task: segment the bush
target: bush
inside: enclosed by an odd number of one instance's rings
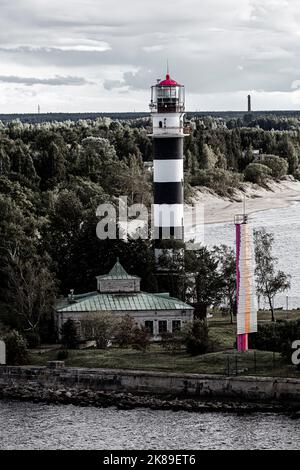
[[[137,327],[133,329],[132,347],[135,349],[142,351],[146,351],[150,345],[150,337],[151,337],[148,329],[144,327]]]
[[[300,168],[297,168],[294,172],[293,177],[294,175],[295,179],[300,180]]]
[[[176,334],[169,332],[165,332],[161,334],[161,344],[163,349],[170,353],[175,353],[175,352],[180,350],[182,345],[182,335],[180,335],[180,332]]]
[[[77,349],[79,345],[79,337],[77,328],[75,323],[72,319],[68,319],[63,325],[61,329],[61,334],[62,338],[61,341],[64,347],[68,349]]]
[[[23,365],[28,363],[28,359],[27,343],[24,337],[16,330],[12,330],[12,331],[6,334],[3,338],[6,345],[6,361],[8,365]]]
[[[221,196],[231,196],[234,192],[235,189],[239,189],[241,187],[242,175],[226,170],[218,168],[206,170],[198,170],[195,175],[191,177],[191,186],[205,186],[212,189],[216,193]]]
[[[265,185],[268,179],[272,176],[272,172],[270,168],[267,166],[263,164],[257,163],[251,163],[246,167],[245,172],[245,180],[260,185]]]
[[[279,321],[275,323],[259,325],[258,332],[255,334],[249,336],[249,346],[251,349],[255,349],[267,351],[280,352],[287,361],[290,361],[293,353],[292,344],[295,340],[300,340],[300,320],[294,321]]]
[[[263,157],[263,164],[267,166],[271,171],[272,175],[272,177],[276,179],[280,179],[288,173],[288,161],[278,156],[272,155],[266,155],[264,156]]]
[[[108,312],[98,312],[86,315],[82,321],[81,319],[81,327],[83,336],[86,340],[95,341],[97,349],[104,349],[108,347],[109,342],[113,340],[117,331],[119,322],[117,318],[112,313]]]
[[[29,332],[25,334],[25,338],[27,343],[28,348],[33,349],[37,348],[39,347],[41,343],[39,333]]]
[[[127,348],[128,347],[132,344],[134,332],[134,326],[135,324],[133,319],[128,315],[125,315],[120,321],[114,338],[119,347],[123,348]]]
[[[183,333],[183,341],[186,346],[187,352],[192,355],[198,355],[207,353],[210,349],[211,345],[209,338],[207,321],[203,320],[196,319],[192,324],[189,324]]]
[[[68,350],[63,349],[65,350],[60,350],[57,355],[57,360],[62,361],[67,359],[69,355]]]

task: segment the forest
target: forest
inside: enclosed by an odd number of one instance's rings
[[[179,287],[170,276],[167,285],[160,285],[157,279],[151,241],[137,240],[121,241],[96,239],[96,209],[99,204],[106,202],[116,205],[118,196],[127,195],[130,203],[143,203],[150,207],[152,200],[152,177],[143,164],[152,160],[151,123],[149,118],[143,116],[132,119],[103,117],[73,120],[31,123],[17,119],[0,124],[0,322],[5,326],[17,329],[29,337],[36,334],[41,341],[55,341],[56,333],[52,322],[56,299],[69,293],[72,288],[76,294],[95,290],[95,276],[108,272],[118,256],[128,272],[138,275],[142,278],[142,289],[147,291],[168,290],[174,295],[186,298],[186,278]],[[206,186],[222,196],[231,196],[236,188],[243,188],[243,182],[247,181],[266,186],[271,179],[279,180],[289,174],[300,179],[300,117],[292,115],[266,115],[246,114],[241,117],[227,117],[189,115],[190,134],[185,140],[185,195],[187,202],[192,195],[195,187]],[[203,286],[197,297],[206,307],[214,302],[219,302],[226,292],[232,297],[234,254],[226,247],[219,247],[212,252],[203,247],[194,259],[187,260],[194,272],[206,277],[198,284]],[[226,272],[231,273],[226,286],[221,282]]]

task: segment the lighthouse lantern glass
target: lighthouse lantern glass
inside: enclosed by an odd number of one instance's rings
[[[184,94],[184,86],[180,85],[172,85],[168,86],[164,85],[157,85],[152,87],[151,100],[151,105],[152,111],[163,112],[180,112],[184,111],[184,103],[185,99]]]

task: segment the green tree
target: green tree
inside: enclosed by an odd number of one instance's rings
[[[121,175],[123,182],[122,188],[125,194],[129,195],[129,204],[133,204],[137,203],[144,204],[150,207],[151,200],[151,196],[150,191],[151,187],[143,167],[142,157],[130,154],[128,158],[125,160],[126,166],[124,169],[123,174]]]
[[[206,318],[208,306],[219,304],[222,298],[222,294],[224,289],[224,280],[218,269],[219,262],[214,253],[209,251],[206,247],[202,247],[198,250],[186,252],[185,261],[185,265],[187,274],[186,297],[195,307],[195,317]]]
[[[126,315],[120,319],[115,336],[115,342],[122,348],[126,348],[130,346],[132,344],[133,340],[135,324],[133,318],[128,315]]]
[[[10,171],[10,167],[11,165],[9,157],[6,152],[5,148],[1,145],[2,144],[0,140],[0,175],[0,176],[7,175]]]
[[[273,234],[269,233],[263,228],[254,231],[255,251],[256,268],[255,270],[257,289],[258,294],[267,299],[270,307],[272,321],[275,321],[274,307],[273,302],[275,295],[290,288],[290,282],[291,276],[286,274],[280,270],[276,271],[277,258],[272,255],[274,239]]]
[[[207,323],[205,320],[195,319],[193,323],[189,323],[183,331],[183,341],[186,346],[187,352],[192,355],[200,355],[204,354],[208,352],[210,348],[209,331]]]
[[[210,145],[204,144],[203,149],[202,156],[201,167],[204,169],[213,169],[215,166],[218,160],[218,156],[216,155]]]
[[[57,184],[65,179],[66,173],[66,157],[68,153],[66,144],[62,136],[56,131],[56,132],[43,128],[36,135],[34,144],[32,147],[33,157],[35,168],[41,180],[40,185],[42,190],[52,189]]]
[[[181,331],[176,332],[178,333],[173,333],[166,331],[161,334],[161,344],[163,349],[168,352],[172,354],[173,354],[181,350],[183,342],[183,336]]]
[[[115,317],[112,313],[108,312],[96,312],[85,315],[81,320],[81,329],[83,337],[87,340],[92,340],[96,342],[96,347],[99,349],[106,349],[110,341],[112,341],[117,331],[119,319]]]
[[[196,173],[199,169],[199,165],[196,154],[191,151],[192,150],[187,150],[184,162],[186,172],[188,176],[193,175],[197,174]]]
[[[32,256],[26,258],[22,257],[20,250],[8,251],[8,264],[6,270],[8,278],[8,284],[7,299],[11,313],[19,318],[20,324],[24,332],[29,332],[39,338],[41,331],[41,324],[51,319],[54,307],[56,288],[55,278],[48,268],[48,261],[46,257]]]
[[[17,330],[13,330],[2,336],[6,346],[6,361],[8,365],[23,365],[28,363],[29,359],[27,348],[27,344],[25,339]]]
[[[269,178],[271,177],[272,173],[271,169],[267,166],[263,164],[259,163],[251,163],[246,167],[245,172],[245,180],[259,185],[264,186]]]
[[[17,139],[11,147],[10,158],[11,166],[10,171],[22,175],[29,180],[33,181],[38,182],[38,179],[34,165],[32,157],[29,150],[28,146],[25,145],[21,139]]]
[[[263,158],[263,164],[267,166],[271,170],[273,178],[277,179],[278,180],[282,178],[283,176],[287,175],[288,169],[288,162],[283,158],[279,157],[275,155],[264,155]]]
[[[61,328],[60,335],[61,333],[61,342],[63,346],[67,349],[77,349],[79,344],[80,340],[78,332],[78,328],[73,320],[69,318],[66,322],[64,322]]]
[[[216,153],[217,157],[218,158],[216,163],[216,167],[225,170],[227,170],[227,160],[225,155],[218,149]]]
[[[296,171],[299,165],[299,150],[297,150],[289,135],[284,134],[282,139],[278,147],[279,147],[279,151],[281,156],[287,159],[289,165],[288,172],[293,175]]]
[[[83,230],[84,212],[82,203],[75,192],[64,189],[57,194],[52,195],[51,207],[48,213],[48,217],[42,229],[42,243],[44,248],[50,255],[54,263],[58,279],[62,281],[61,286],[63,290],[67,284],[69,290],[75,286],[69,285],[69,281],[72,282],[70,278],[74,277],[74,272],[76,268],[72,269],[74,261],[74,256],[78,248],[77,244]],[[96,221],[93,229],[95,234]],[[79,251],[76,255],[80,256]]]
[[[233,316],[235,312],[236,308],[236,260],[235,253],[233,249],[225,245],[221,245],[220,247],[214,247],[214,254],[219,262],[218,268],[223,280],[223,295],[226,300],[229,307],[229,311],[231,320],[231,323],[233,323]]]
[[[148,329],[142,326],[143,327],[135,327],[133,332],[132,347],[137,350],[145,352],[149,347],[150,345],[150,341],[151,337]]]

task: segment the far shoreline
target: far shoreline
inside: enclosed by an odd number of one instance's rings
[[[204,205],[204,224],[209,225],[232,222],[233,224],[235,215],[244,213],[244,198],[245,200],[246,210],[247,214],[252,214],[268,210],[287,208],[295,202],[300,202],[300,181],[289,179],[279,182],[273,182],[269,184],[269,190],[265,189],[256,185],[249,184],[245,184],[244,191],[236,191],[232,198],[224,198],[219,196],[209,189],[204,187],[200,187],[196,189],[196,195],[193,199],[193,203],[199,203]]]

